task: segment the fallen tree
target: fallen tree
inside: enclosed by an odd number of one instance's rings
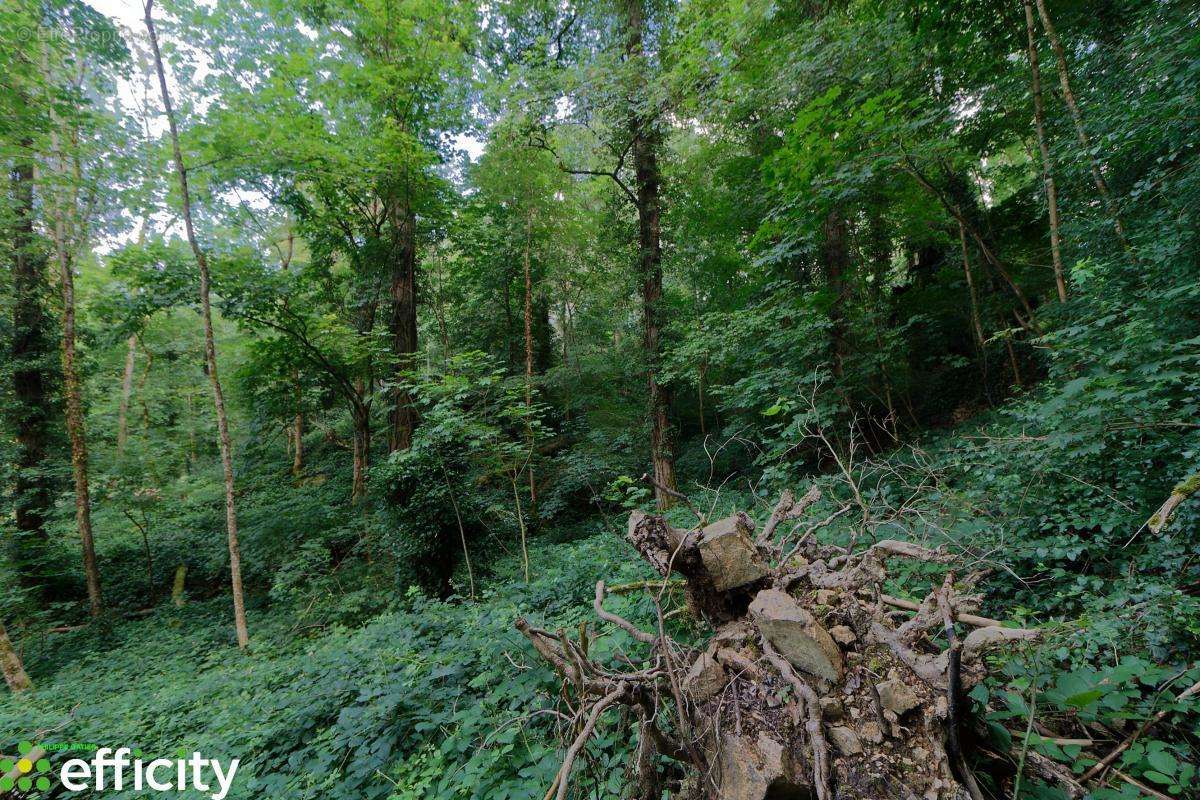
[[[663,580],[646,584],[658,616],[654,630],[643,629],[605,608],[606,584],[596,585],[594,608],[600,619],[626,631],[647,653],[615,666],[590,658],[586,625],[576,639],[517,620],[516,627],[564,678],[563,696],[573,709],[572,734],[562,765],[544,797],[565,800],[573,767],[606,711],[620,706],[637,717],[640,736],[629,767],[630,797],[657,800],[666,792],[688,800],[773,800],[875,798],[927,799],[983,797],[965,758],[959,728],[966,691],[985,676],[982,655],[987,648],[1037,636],[1036,631],[1003,627],[975,614],[980,598],[972,592],[982,572],[955,578],[953,555],[904,541],[881,540],[859,550],[821,543],[813,534],[833,517],[775,539],[779,523],[800,517],[820,495],[811,491],[798,501],[786,492],[757,538],[754,521],[744,512],[709,524],[697,511],[698,525],[686,530],[672,527],[662,517],[634,511],[628,522],[627,539]],[[936,564],[947,571],[943,582],[919,603],[899,601],[881,593],[889,562],[907,558]],[[702,647],[686,647],[667,634],[662,607],[663,593],[680,578],[689,611],[712,629]],[[960,624],[974,629],[960,636]]]

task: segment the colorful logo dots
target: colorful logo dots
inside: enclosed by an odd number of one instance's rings
[[[53,766],[47,758],[40,758],[35,762],[28,757],[34,750],[33,743],[25,741],[18,744],[18,751],[22,757],[14,763],[9,759],[0,760],[0,792],[9,792],[15,788],[25,792],[32,790],[35,786],[42,791],[50,790],[52,782],[48,776],[37,774],[49,772]],[[15,777],[11,774],[14,769],[19,774]]]

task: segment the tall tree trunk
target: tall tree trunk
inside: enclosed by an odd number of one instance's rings
[[[1121,245],[1130,259],[1135,265],[1141,262],[1127,237],[1119,211],[1112,197],[1106,180],[1103,175],[1103,167],[1091,143],[1070,83],[1069,70],[1064,51],[1046,7],[1045,0],[1036,0],[1037,9],[1048,39],[1055,54],[1061,89],[1064,101],[1070,113],[1079,143],[1088,158],[1093,181],[1104,202]]]
[[[24,669],[21,659],[12,644],[4,625],[0,622],[0,667],[3,671],[6,682],[10,690],[14,694],[32,689],[32,683]]]
[[[632,139],[631,153],[634,165],[639,232],[639,269],[643,306],[643,344],[647,367],[648,401],[651,424],[651,457],[653,465],[657,508],[663,511],[676,501],[665,489],[676,489],[672,435],[669,422],[670,390],[657,381],[660,356],[660,335],[662,323],[662,267],[659,174],[657,155],[660,138],[654,117],[631,109],[630,132]],[[630,60],[643,60],[643,31],[645,24],[644,0],[625,0],[627,56]]]
[[[533,214],[532,209],[527,212],[523,258],[524,290],[524,310],[525,386],[525,398],[527,414],[532,415],[533,407],[534,346],[533,337],[533,299],[531,259]],[[526,420],[527,443],[529,448],[529,457],[527,466],[530,498],[530,521],[536,529],[537,523],[537,492],[533,460],[534,452],[533,432],[531,418]]]
[[[238,534],[230,435],[222,387],[218,375],[209,292],[210,280],[207,259],[196,238],[192,217],[187,175],[182,156],[177,128],[152,15],[153,0],[146,0],[145,20],[170,134],[176,173],[180,189],[183,218],[187,237],[199,269],[201,310],[204,330],[206,363],[213,393],[225,487],[226,521],[236,633],[239,647],[244,648],[248,645],[248,632],[245,613]]]
[[[33,228],[33,166],[29,158],[34,143],[26,137],[19,144],[21,155],[11,173],[14,207],[12,279],[13,326],[10,355],[12,367],[13,402],[10,407],[16,443],[14,494],[15,536],[8,537],[9,555],[22,587],[29,588],[39,587],[38,566],[47,544],[45,523],[51,504],[50,484],[44,469],[50,437],[51,391],[48,365],[51,348],[48,316],[45,309],[46,291],[45,260],[35,243]]]
[[[392,271],[391,292],[392,307],[389,327],[392,338],[392,351],[395,362],[392,379],[397,383],[403,380],[403,374],[414,366],[413,359],[417,351],[416,260],[416,243],[415,214],[406,200],[393,214],[399,242],[399,254]],[[411,448],[416,419],[410,391],[397,385],[391,391],[389,451],[406,450]]]
[[[1067,302],[1067,290],[1061,254],[1059,216],[1056,187],[1045,129],[1044,105],[1041,87],[1040,69],[1036,39],[1034,12],[1030,0],[1022,0],[1026,22],[1028,55],[1031,74],[1031,91],[1033,96],[1035,128],[1042,164],[1043,179],[1048,209],[1051,252],[1057,292],[1060,302]]]
[[[81,388],[76,362],[75,307],[72,261],[68,246],[65,219],[65,209],[61,191],[56,191],[57,197],[52,201],[54,247],[58,265],[63,305],[63,336],[62,363],[66,401],[66,421],[71,449],[77,528],[81,543],[90,614],[97,617],[102,609],[101,586],[94,544],[90,512],[90,494],[88,476],[88,457]],[[63,154],[59,150],[59,135],[52,130],[51,141],[59,167],[60,177],[65,177],[65,163]]]
[[[127,351],[124,368],[121,392],[118,411],[117,454],[118,459],[123,456],[128,437],[128,409],[132,393],[136,354],[137,339],[136,334],[131,334],[127,341]]]

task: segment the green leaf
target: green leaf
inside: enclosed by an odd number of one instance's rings
[[[1158,750],[1147,753],[1147,761],[1156,771],[1169,775],[1174,775],[1178,769],[1178,763],[1174,756],[1164,750]]]
[[[1066,698],[1064,702],[1068,705],[1077,708],[1082,708],[1098,700],[1104,693],[1102,689],[1095,689],[1087,691],[1081,692]]]

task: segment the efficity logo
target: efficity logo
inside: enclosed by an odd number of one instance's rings
[[[224,800],[232,785],[240,760],[236,758],[230,760],[227,768],[220,760],[207,758],[198,752],[188,754],[182,748],[175,759],[162,758],[144,759],[141,752],[128,747],[117,748],[86,746],[95,752],[89,759],[74,757],[55,765],[47,758],[48,750],[81,750],[76,744],[36,745],[27,741],[18,745],[19,758],[15,762],[9,758],[0,759],[0,793],[47,791],[57,784],[72,792],[89,790],[96,792],[132,790],[136,791],[177,792],[192,789],[209,794],[211,800]]]

